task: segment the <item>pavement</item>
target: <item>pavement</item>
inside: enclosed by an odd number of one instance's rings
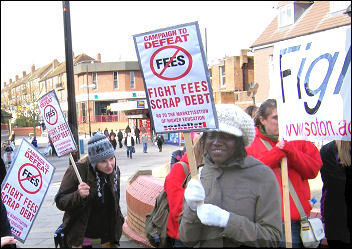
[[[60,186],[62,178],[69,163],[69,158],[67,155],[60,158],[48,156],[47,159],[56,168],[53,179],[49,187],[46,195],[30,231],[26,239],[25,243],[18,242],[16,247],[25,248],[55,248],[53,236],[55,231],[62,222],[63,212],[57,209],[54,198]],[[179,146],[164,144],[162,152],[159,152],[157,147],[149,141],[148,148],[148,153],[143,153],[142,144],[136,144],[136,152],[131,160],[127,157],[125,148],[117,148],[115,152],[121,173],[121,197],[120,204],[122,213],[125,217],[127,215],[126,196],[126,188],[128,185],[128,180],[139,170],[153,170],[153,174],[166,163],[170,161],[171,153],[175,150],[181,148]],[[322,184],[320,173],[316,178],[309,181],[311,192],[311,197],[315,197],[318,201],[314,207],[320,209],[320,203]],[[144,248],[146,247],[135,242],[123,234],[120,241],[120,248]],[[84,142],[84,152],[87,153],[87,143],[89,138],[81,135],[80,137]],[[39,143],[39,151],[43,152],[48,144],[43,143]],[[7,139],[4,131],[1,131],[1,142]],[[20,145],[21,137],[16,138],[16,149]]]

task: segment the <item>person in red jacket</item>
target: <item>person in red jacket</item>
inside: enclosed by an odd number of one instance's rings
[[[187,175],[185,175],[184,169],[181,163],[176,162],[171,169],[168,175],[166,176],[164,184],[164,189],[168,197],[169,210],[169,214],[167,226],[167,233],[171,240],[171,244],[173,248],[181,247],[185,247],[180,240],[178,229],[179,229],[179,215],[181,214],[185,189],[182,186],[184,182]],[[201,164],[204,148],[198,141],[202,134],[195,132],[191,132],[192,141],[194,145],[194,149],[197,167],[200,163]],[[187,152],[185,152],[180,161],[182,161],[186,163],[188,167],[188,171],[190,171],[190,168],[188,160]]]
[[[272,169],[278,181],[281,191],[282,197],[282,191],[281,172],[280,167],[282,158],[287,157],[288,176],[301,202],[307,217],[309,217],[312,208],[309,202],[310,198],[310,189],[308,180],[316,177],[322,165],[321,155],[319,151],[313,143],[309,141],[301,140],[292,141],[278,140],[279,134],[277,104],[275,99],[268,99],[262,103],[257,112],[255,118],[256,133],[255,138],[251,144],[246,149],[248,154],[259,160]],[[291,196],[290,198],[291,229],[292,233],[292,247],[304,247],[300,238],[300,216]],[[281,210],[283,222],[283,200],[282,202]],[[285,241],[283,241],[280,247],[285,247]],[[268,150],[267,146],[272,147]],[[266,147],[265,143],[269,143]],[[284,222],[283,229],[284,231]]]

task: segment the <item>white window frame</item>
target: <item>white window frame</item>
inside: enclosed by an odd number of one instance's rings
[[[285,5],[279,8],[279,13],[278,22],[279,28],[280,28],[294,24],[294,4],[292,3]],[[288,11],[291,11],[290,16],[288,16]]]
[[[91,74],[92,80],[92,84],[95,86],[91,88],[93,89],[91,90],[96,90],[97,88],[98,81],[98,77],[97,72],[92,72]],[[95,82],[94,79],[94,74],[95,76]]]
[[[113,72],[113,89],[119,89],[119,85],[118,76],[119,76],[118,71],[114,71],[116,72]],[[116,88],[115,85],[115,74],[116,76]]]
[[[220,88],[225,88],[226,86],[226,75],[225,64],[219,67],[220,73]]]
[[[135,88],[135,76],[134,71],[130,71],[130,88],[133,89]]]

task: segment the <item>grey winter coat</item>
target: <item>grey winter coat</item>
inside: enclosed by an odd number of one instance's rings
[[[90,186],[90,192],[87,198],[82,199],[79,194],[78,188],[79,182],[72,166],[68,167],[66,171],[55,199],[57,208],[65,212],[63,218],[63,227],[65,234],[65,240],[69,247],[82,245],[92,208],[91,203],[98,201],[96,175],[92,167],[87,159],[77,162],[77,168],[83,181]],[[122,226],[124,222],[124,219],[120,209],[119,201],[115,195],[113,194],[113,199],[115,214],[113,218],[115,240],[118,244],[122,233]],[[118,178],[118,191],[120,191],[120,172],[118,167],[116,167]],[[112,194],[113,192],[113,177],[111,173],[109,178]]]
[[[183,203],[183,211],[180,217],[180,224],[179,228],[180,240],[187,246],[195,246],[198,242],[200,247],[237,247],[241,246],[260,247],[278,247],[282,239],[281,202],[280,190],[274,174],[271,169],[263,164],[259,161],[250,156],[246,157],[244,161],[234,161],[228,165],[219,167],[213,164],[206,155],[204,159],[205,164],[201,172],[200,179],[205,191],[206,197],[204,203],[213,204],[231,213],[227,226],[224,228],[213,226],[207,226],[202,224],[197,216],[197,212],[190,209],[185,200]]]

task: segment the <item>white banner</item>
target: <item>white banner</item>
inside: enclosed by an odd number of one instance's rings
[[[154,127],[156,133],[168,133],[178,131],[187,131],[213,129],[218,127],[209,75],[201,41],[198,22],[190,23],[158,30],[133,36],[135,44],[137,55],[144,79],[146,95]]]
[[[74,139],[69,126],[66,121],[63,114],[58,100],[54,89],[46,94],[38,100],[38,106],[41,113],[51,140],[52,140],[54,146],[58,157],[62,156],[71,152],[78,151],[77,146]]]
[[[16,153],[15,159],[2,184],[1,189],[1,195],[2,201],[6,207],[8,219],[11,226],[12,234],[20,241],[24,243],[35,219],[38,213],[52,179],[55,169],[41,154],[38,150],[33,147],[24,137]]]
[[[313,141],[322,140],[351,140],[351,26],[345,26],[334,29],[300,37],[277,43],[274,47],[274,79],[273,84],[278,105],[280,137],[289,140],[296,140],[300,139]]]

